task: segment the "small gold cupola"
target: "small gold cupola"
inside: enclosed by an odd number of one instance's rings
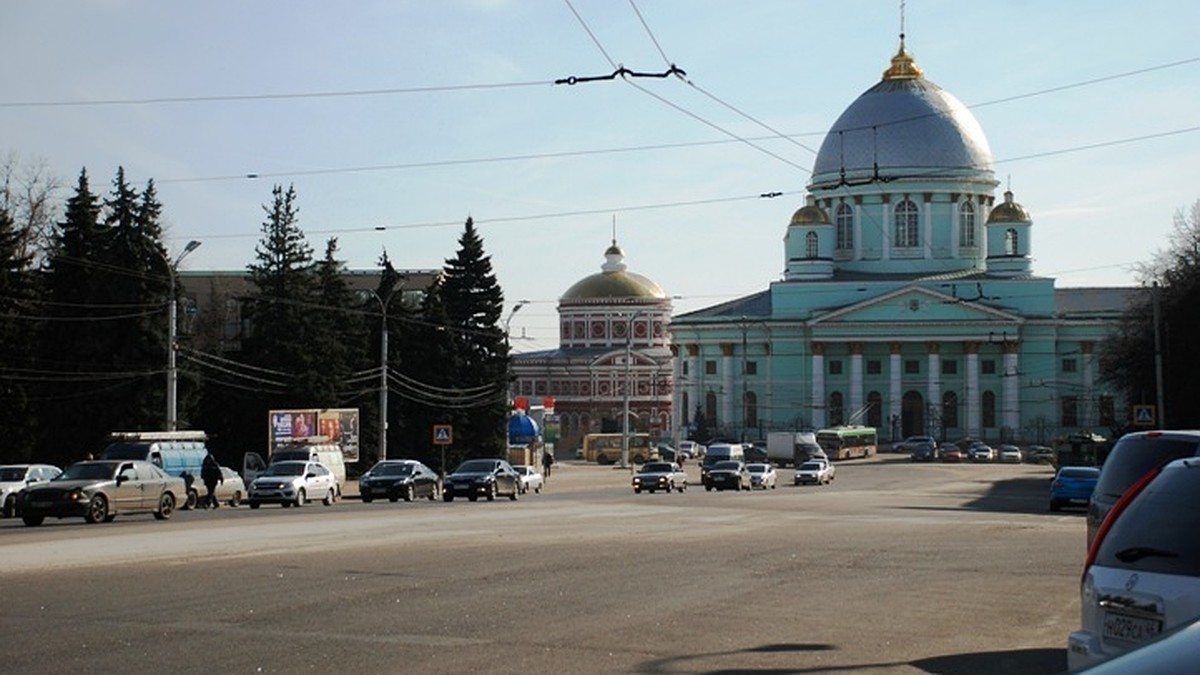
[[[911,55],[906,51],[904,41],[903,35],[901,35],[899,49],[897,53],[891,60],[891,66],[883,73],[883,80],[903,80],[918,79],[923,76],[923,72],[915,63]]]

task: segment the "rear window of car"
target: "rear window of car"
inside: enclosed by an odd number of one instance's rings
[[[712,468],[716,470],[736,470],[740,468],[741,464],[736,461],[721,461],[714,464]]]
[[[1096,564],[1107,567],[1187,576],[1200,577],[1200,533],[1200,460],[1190,460],[1170,465],[1136,497],[1113,525],[1097,552]]]
[[[1064,468],[1059,472],[1059,476],[1063,478],[1084,479],[1096,479],[1099,475],[1099,469],[1073,467],[1071,468]]]
[[[1096,492],[1114,499],[1118,498],[1135,482],[1153,468],[1166,463],[1174,459],[1195,456],[1200,448],[1200,434],[1190,437],[1184,437],[1146,434],[1125,436],[1121,438],[1110,453],[1104,464]]]

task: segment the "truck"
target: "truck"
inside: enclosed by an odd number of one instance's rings
[[[123,431],[110,433],[109,443],[100,455],[100,459],[145,460],[157,466],[169,475],[183,478],[187,487],[187,495],[180,508],[193,509],[198,502],[198,490],[202,484],[200,480],[203,461],[209,452],[206,446],[207,435],[202,431],[165,431],[159,432]]]
[[[767,456],[769,461],[780,466],[792,465],[797,466],[808,460],[812,456],[824,456],[823,452],[817,443],[815,433],[811,431],[784,431],[782,432],[769,432],[767,439]]]

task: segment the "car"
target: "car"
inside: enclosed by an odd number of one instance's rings
[[[969,447],[966,454],[969,461],[976,462],[991,462],[995,457],[995,453],[992,447],[983,442],[977,442]]]
[[[697,442],[690,440],[680,440],[678,449],[684,458],[693,459],[704,456],[705,447]]]
[[[368,504],[376,498],[386,498],[393,503],[402,499],[408,503],[419,497],[435,500],[441,495],[441,481],[437,474],[422,462],[410,459],[380,460],[359,478],[359,492],[361,501]]]
[[[1068,636],[1068,666],[1072,671],[1088,667],[1133,649],[1200,617],[1200,538],[1195,535],[1200,518],[1200,457],[1174,460],[1143,475],[1117,500],[1093,541],[1085,563],[1080,592],[1081,628]]]
[[[468,459],[461,463],[452,474],[446,477],[443,484],[442,497],[445,502],[451,502],[457,495],[466,497],[471,501],[476,501],[481,495],[490,501],[501,495],[506,495],[511,500],[517,500],[520,492],[520,479],[513,467],[504,459]]]
[[[1165,431],[1156,430],[1126,434],[1119,439],[1104,459],[1100,477],[1088,506],[1087,523],[1087,541],[1090,545],[1108,512],[1127,489],[1150,470],[1178,458],[1200,456],[1200,430],[1184,431]]]
[[[17,508],[26,526],[40,526],[46,517],[82,517],[89,523],[109,522],[119,515],[151,513],[160,521],[170,518],[180,500],[186,497],[186,486],[183,479],[166,474],[162,469],[145,460],[96,460],[75,463],[51,480],[27,488],[19,493]]]
[[[1049,503],[1049,511],[1058,511],[1067,506],[1078,506],[1086,508],[1094,490],[1100,474],[1100,469],[1093,467],[1080,467],[1072,466],[1059,469],[1051,484]]]
[[[910,461],[915,462],[929,462],[936,461],[940,456],[939,448],[932,443],[918,443],[913,445],[913,449],[910,452]]]
[[[1139,675],[1175,675],[1195,670],[1196,656],[1200,651],[1200,619],[1166,634],[1162,637],[1107,661],[1087,670],[1087,675],[1124,675],[1135,672]]]
[[[329,468],[319,462],[298,460],[285,460],[270,464],[251,484],[248,494],[248,505],[255,510],[265,503],[277,503],[286,508],[292,506],[301,507],[311,499],[320,499],[324,505],[331,506],[336,499],[337,485],[336,478]]]
[[[773,465],[764,462],[748,463],[747,468],[750,473],[752,487],[757,487],[763,489],[775,489],[777,486],[777,473]]]
[[[765,442],[756,442],[743,444],[743,451],[745,460],[748,464],[755,463],[764,463],[768,462],[768,451]]]
[[[1052,448],[1042,445],[1031,445],[1026,450],[1024,454],[1024,460],[1026,463],[1039,464],[1054,464],[1056,460],[1056,453]]]
[[[1022,459],[1022,454],[1019,447],[1011,444],[1001,444],[997,450],[998,455],[997,458],[1000,463],[1021,463]]]
[[[683,493],[688,485],[688,476],[677,463],[661,461],[645,463],[632,478],[632,486],[635,493],[646,491],[652,493],[661,490],[668,493],[674,490]]]
[[[910,436],[899,442],[891,444],[891,450],[896,453],[911,453],[919,446],[927,446],[936,447],[936,442],[934,438],[930,436],[920,435]]]
[[[536,494],[540,493],[544,486],[544,477],[533,465],[513,465],[513,469],[517,472],[520,480],[520,489],[521,493],[528,493],[531,489]]]
[[[718,461],[704,468],[702,481],[706,491],[731,489],[749,491],[751,487],[751,478],[745,463],[737,460]]]
[[[222,480],[216,487],[214,494],[219,503],[223,502],[232,507],[237,507],[245,500],[247,492],[243,479],[236,471],[229,467],[221,466]],[[206,494],[199,494],[201,502]]]
[[[814,459],[804,463],[796,469],[794,477],[794,485],[801,485],[808,484],[821,485],[828,484],[834,480],[836,473],[836,468],[829,461]]]
[[[47,464],[13,464],[0,466],[0,517],[13,517],[16,513],[17,494],[22,490],[30,486],[53,479],[62,473],[60,468]]]
[[[948,463],[956,463],[964,461],[965,457],[964,452],[956,446],[952,446],[939,451],[941,461]]]

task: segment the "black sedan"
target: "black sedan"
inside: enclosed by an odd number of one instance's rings
[[[157,519],[164,520],[171,516],[179,500],[187,494],[183,479],[168,475],[151,463],[138,460],[101,460],[80,462],[69,467],[55,479],[28,488],[19,494],[18,509],[25,524],[29,526],[40,526],[46,517],[82,517],[89,523],[109,522],[119,514],[152,513]]]
[[[702,477],[702,481],[706,490],[751,490],[752,480],[749,470],[744,462],[732,460],[718,462],[705,469]]]
[[[520,485],[519,475],[507,461],[496,459],[472,459],[464,462],[451,474],[445,478],[442,491],[443,500],[450,503],[457,496],[465,496],[471,501],[476,501],[481,495],[490,501],[501,495],[508,496],[510,500],[518,500]]]
[[[385,460],[377,463],[359,479],[359,488],[361,500],[368,503],[379,497],[386,497],[391,503],[402,499],[408,503],[421,496],[435,501],[441,493],[441,481],[435,472],[421,462],[414,460]]]

